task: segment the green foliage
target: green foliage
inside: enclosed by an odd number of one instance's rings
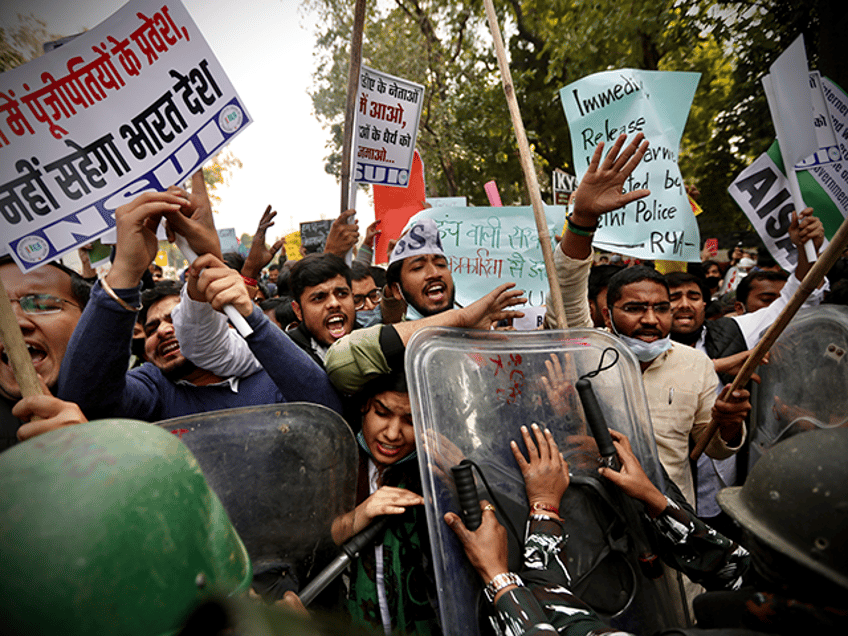
[[[838,39],[847,27],[843,0],[756,0],[747,3],[712,0],[662,0],[653,3],[616,0],[507,0],[496,3],[509,54],[513,81],[544,194],[549,199],[549,174],[556,166],[572,171],[570,139],[557,92],[562,86],[597,71],[627,67],[657,70],[698,71],[702,76],[681,146],[681,167],[686,181],[699,187],[704,212],[699,219],[704,235],[724,237],[750,229],[750,225],[726,192],[734,177],[769,145],[775,136],[759,80],[773,60],[803,31],[812,68],[818,68],[843,86],[848,85],[845,56]],[[527,202],[524,182],[482,1],[459,2],[444,0],[389,0],[369,3],[363,45],[364,64],[426,85],[426,94],[418,142],[425,166],[428,195],[466,195],[473,204],[486,204],[482,183],[495,178],[505,204]],[[328,172],[338,173],[347,79],[352,4],[338,0],[310,0],[308,6],[322,17],[316,47],[316,86],[312,93],[316,114],[330,128]]]

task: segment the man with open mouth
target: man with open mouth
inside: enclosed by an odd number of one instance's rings
[[[78,274],[58,263],[52,263],[28,273],[22,273],[9,255],[0,258],[0,277],[12,303],[13,309],[36,371],[50,391],[55,391],[61,365],[68,342],[88,299],[89,285]],[[0,452],[35,433],[46,431],[51,424],[41,413],[42,423],[36,427],[35,423],[27,424],[15,415],[20,415],[24,420],[36,413],[29,412],[25,415],[20,411],[27,405],[21,402],[21,392],[11,367],[5,347],[0,341],[0,425]],[[52,405],[60,406],[57,399]]]
[[[146,192],[116,210],[117,240],[115,258],[109,273],[93,287],[91,298],[67,346],[59,388],[60,397],[76,402],[89,418],[128,417],[152,422],[195,413],[245,406],[294,401],[313,402],[340,411],[342,406],[324,371],[274,325],[250,299],[243,277],[223,263],[202,174],[194,174],[191,195],[176,187],[164,192]],[[184,344],[172,326],[178,307],[192,303],[221,309],[230,304],[245,318],[252,331],[245,340],[262,367],[244,375],[223,375],[186,360]],[[184,289],[174,284],[160,283],[140,301],[140,280],[159,248],[155,229],[163,215],[201,257],[192,262]],[[127,373],[133,326],[140,309],[148,362]]]

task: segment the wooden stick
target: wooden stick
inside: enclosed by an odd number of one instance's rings
[[[9,298],[1,279],[0,282],[0,336],[3,342],[7,356],[23,398],[42,394],[42,390],[27,347]]]
[[[344,129],[342,156],[341,179],[341,213],[349,209],[349,201],[352,143],[356,102],[361,63],[362,47],[362,39],[364,27],[366,0],[356,0],[354,12],[354,19],[350,58],[347,98]]]
[[[848,246],[848,219],[846,219],[835,234],[829,246],[813,265],[784,309],[752,351],[731,385],[729,394],[747,384],[756,368],[810,294],[814,291]],[[710,441],[718,427],[718,423],[713,420],[709,424],[705,433],[696,444],[690,455],[693,461],[697,460]]]
[[[484,0],[486,12],[493,38],[505,93],[519,149],[521,164],[532,205],[550,287],[550,300],[548,310],[554,309],[557,317],[557,326],[561,329],[567,328],[562,296],[553,260],[553,254],[550,235],[547,226],[547,222],[533,161],[516,97],[504,46],[492,0]]]

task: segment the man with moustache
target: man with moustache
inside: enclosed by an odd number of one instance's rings
[[[670,336],[672,317],[668,287],[659,272],[643,267],[633,267],[621,271],[610,279],[603,315],[607,327],[627,345],[639,361],[660,458],[670,477],[679,487],[688,501],[694,504],[695,496],[688,456],[690,439],[698,440],[713,418],[721,424],[707,448],[707,454],[720,458],[731,456],[741,445],[745,434],[743,421],[750,409],[747,391],[734,392],[734,401],[716,396],[717,378],[711,362],[703,353],[672,343]],[[576,192],[574,210],[568,220],[567,231],[554,255],[569,327],[592,327],[587,288],[592,258],[592,238],[600,216],[650,194],[646,189],[623,194],[622,187],[645,153],[648,145],[641,134],[624,148],[625,135],[620,136],[601,163],[603,144],[599,144],[588,169]]]

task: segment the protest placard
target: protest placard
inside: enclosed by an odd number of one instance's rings
[[[779,144],[775,141],[769,149],[739,175],[727,190],[746,215],[763,241],[769,252],[784,269],[791,270],[797,262],[797,253],[787,233],[794,205],[788,180],[785,175]],[[837,138],[841,160],[833,162],[816,160],[811,169],[796,171],[804,203],[813,208],[816,216],[822,220],[826,237],[831,239],[848,213],[848,111],[848,96],[835,84],[826,78],[822,78],[822,87],[827,98],[829,115]]]
[[[320,220],[318,221],[300,223],[300,243],[307,253],[313,253],[323,251],[333,220]]]
[[[239,243],[235,228],[221,228],[217,230],[222,254],[233,253],[239,253]]]
[[[301,248],[301,236],[299,230],[285,235],[284,240],[284,247],[286,256],[286,260],[290,260],[294,261],[302,259]]]
[[[641,163],[625,184],[625,192],[646,188],[651,190],[651,195],[602,216],[594,240],[595,248],[641,258],[699,262],[700,232],[690,207],[677,161],[679,145],[700,74],[623,69],[595,74],[568,85],[559,91],[571,134],[573,156],[578,182],[583,177],[598,143],[603,141],[607,150],[622,133],[631,138],[641,131],[651,143]]]
[[[424,90],[424,86],[363,66],[361,68],[357,103],[353,153],[354,169],[354,181],[396,187],[407,187],[416,140]]]
[[[180,0],[135,0],[96,27],[32,62],[0,75],[0,223],[2,240],[22,270],[28,271],[98,237],[115,225],[114,210],[144,191],[165,189],[181,182],[250,123],[250,115]]]
[[[456,299],[463,307],[475,301],[502,283],[516,281],[518,288],[524,290],[530,306],[544,306],[549,287],[532,206],[513,207],[435,207],[422,210],[412,218],[432,218],[439,227],[442,245],[449,263],[456,289]],[[553,237],[555,228],[562,224],[565,212],[564,206],[545,206],[549,234]]]
[[[413,160],[405,188],[387,187],[376,184],[372,186],[374,202],[375,219],[379,222],[380,231],[374,249],[374,262],[380,264],[388,262],[388,245],[391,240],[399,238],[403,229],[411,217],[425,206],[426,192],[423,163],[419,154],[416,150],[413,154]]]

